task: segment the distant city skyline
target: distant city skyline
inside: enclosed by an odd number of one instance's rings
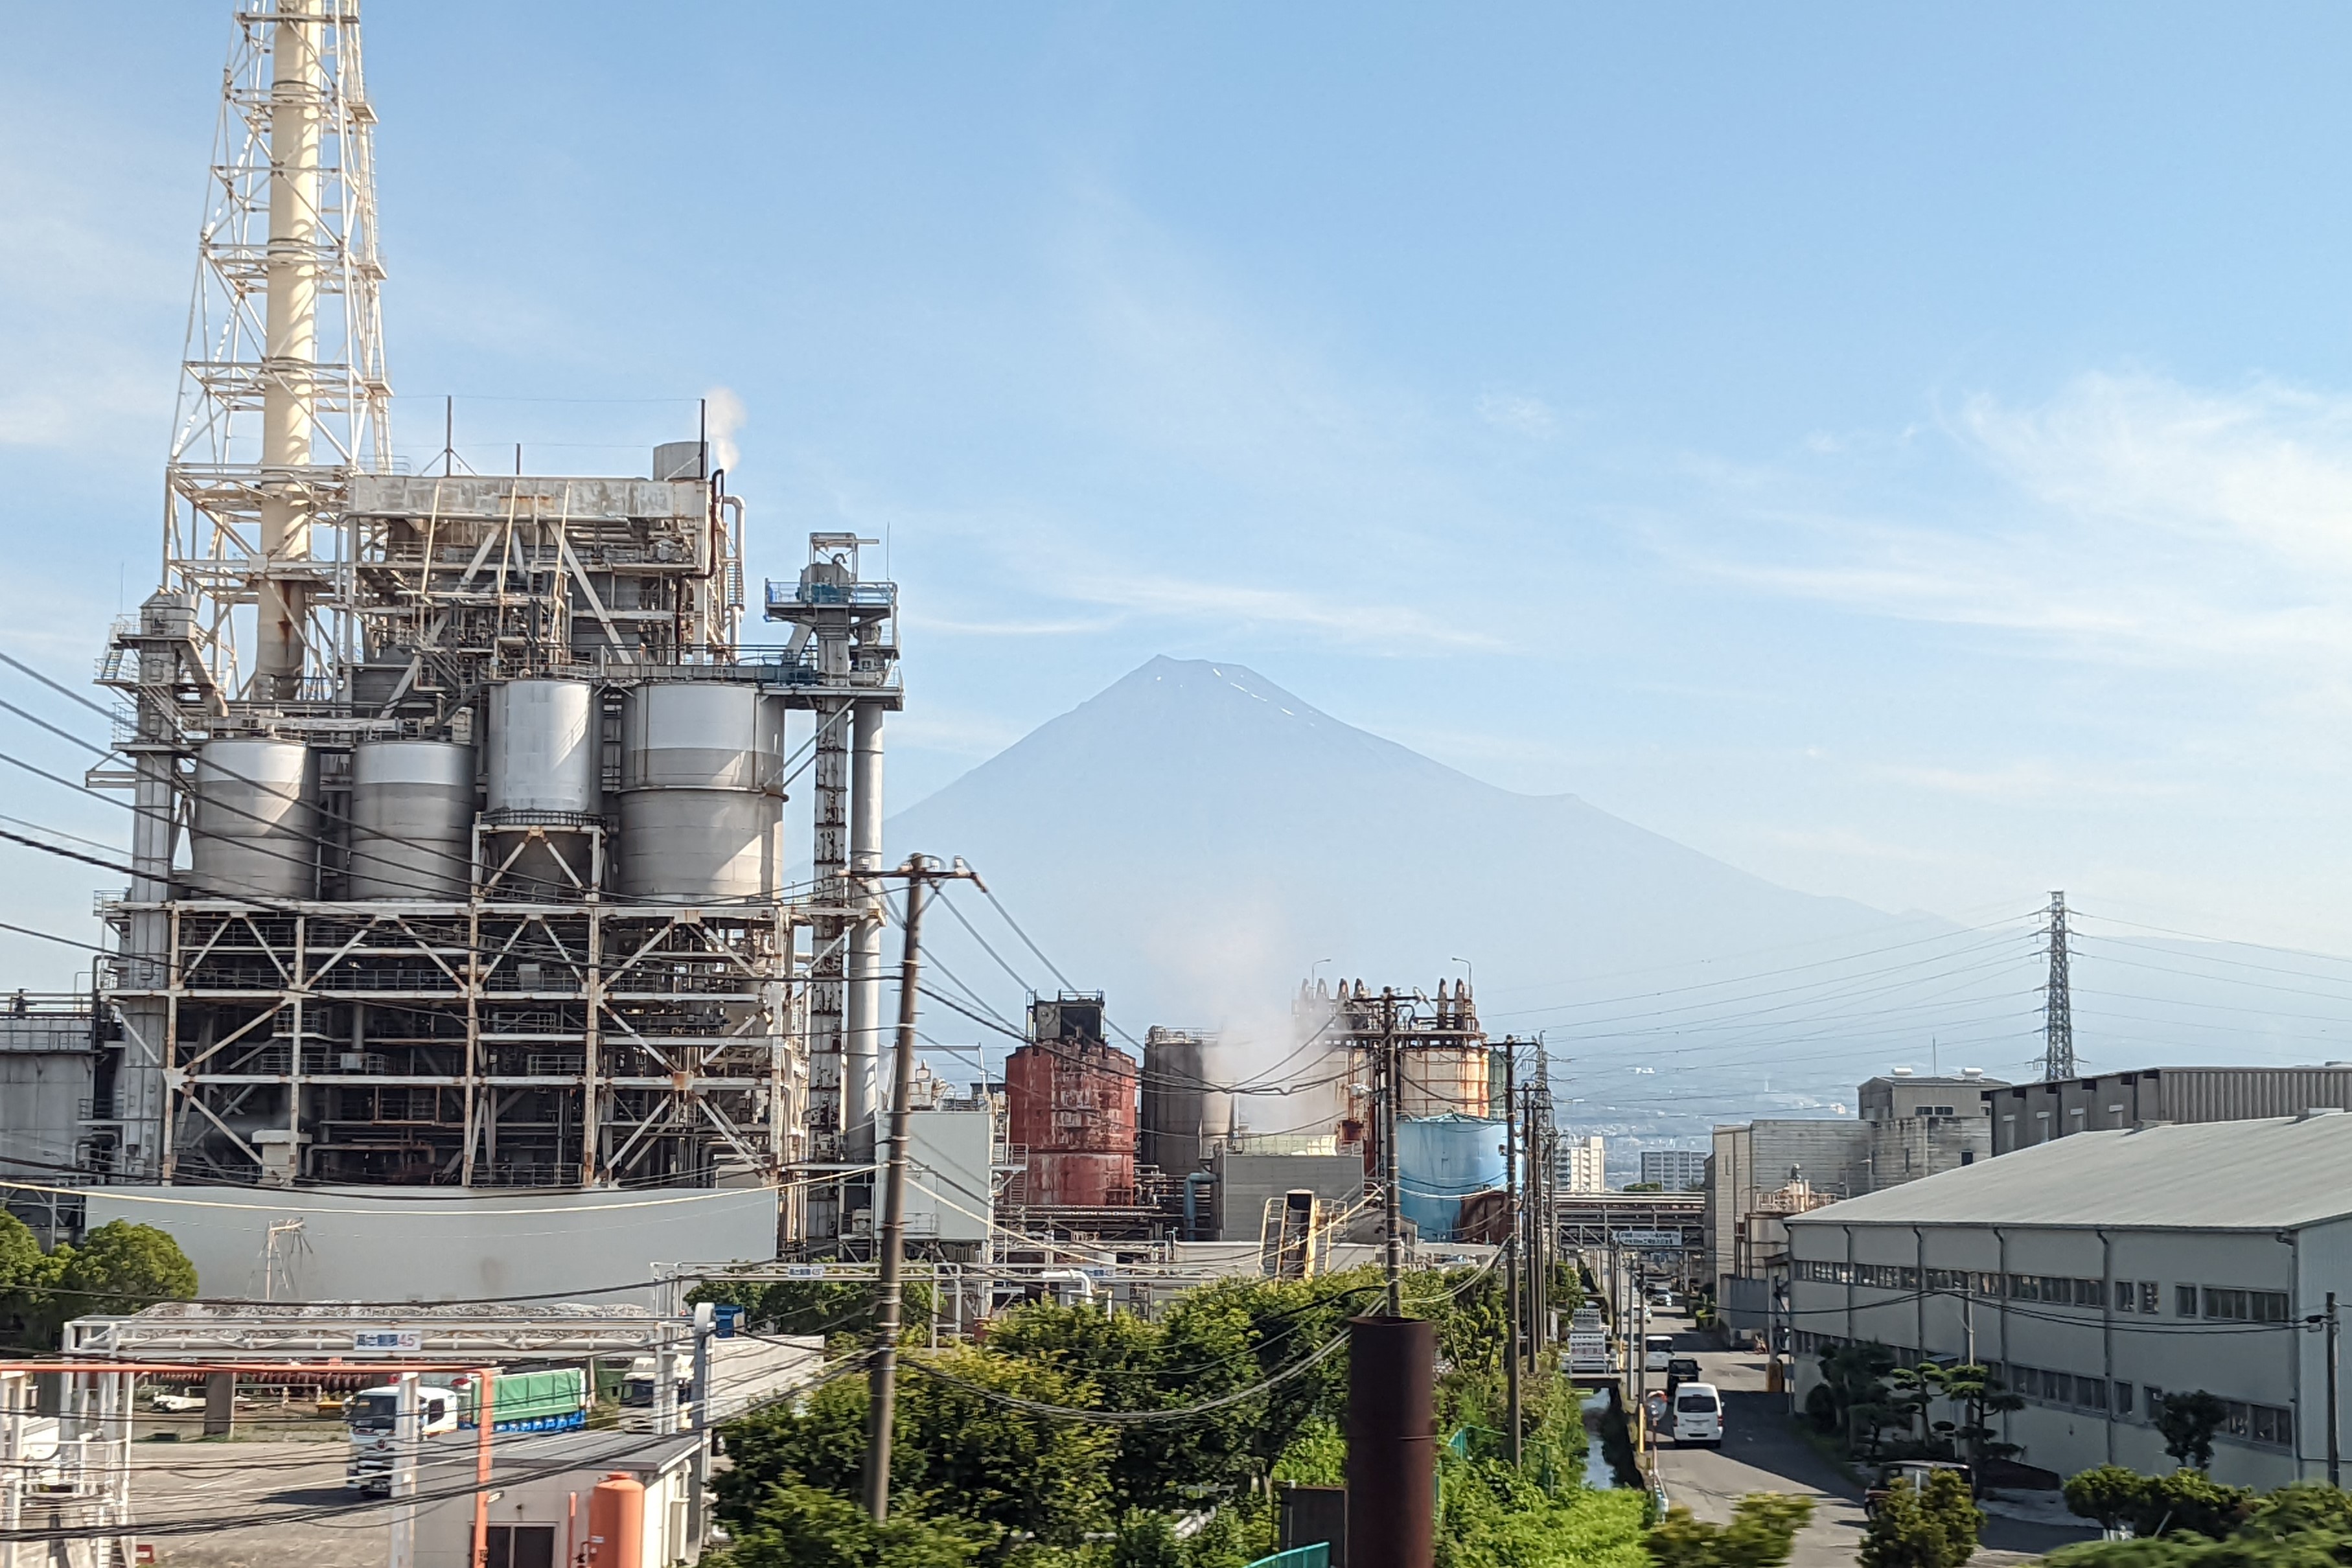
[[[2351,216],[2324,200],[2352,113],[2333,76],[2352,17],[2312,4],[2223,16],[2183,5],[1831,7],[1797,14],[1198,7],[1173,14],[1052,5],[898,19],[812,7],[459,6],[370,8],[397,447],[418,463],[439,450],[444,393],[477,465],[626,470],[710,405],[752,519],[755,569],[789,574],[813,526],[875,536],[905,589],[909,710],[892,728],[892,806],[901,809],[1156,653],[1243,660],[1331,712],[1514,791],[1569,794],[1788,888],[1967,921],[2030,910],[2053,887],[2148,926],[2352,954],[2352,829],[2339,805],[2352,766],[2352,321],[2339,277]],[[15,553],[0,589],[9,649],[83,680],[112,616],[152,587],[164,452],[227,14],[148,3],[110,27],[102,89],[58,67],[88,48],[84,17],[23,6],[0,18],[0,514]],[[119,877],[7,847],[7,921],[94,942],[89,891]],[[111,844],[120,810],[22,777],[8,813]],[[68,984],[89,955],[0,932],[9,979]],[[12,720],[11,752],[74,777],[89,759]],[[96,719],[12,678],[8,699],[95,736]]]

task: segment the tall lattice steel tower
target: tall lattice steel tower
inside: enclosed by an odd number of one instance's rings
[[[2067,916],[2063,891],[2053,891],[2048,912],[2048,978],[2045,994],[2045,1039],[2044,1080],[2053,1082],[2077,1077],[2072,1026]]]
[[[374,116],[362,88],[358,0],[255,0],[234,13],[237,30],[226,71],[168,469],[164,590],[184,595],[215,689],[236,697],[293,702],[315,691],[304,679],[335,676],[352,658],[351,552],[341,522],[350,473],[389,471],[389,392],[382,349],[372,135]]]

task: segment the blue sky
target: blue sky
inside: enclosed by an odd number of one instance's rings
[[[534,469],[626,469],[719,395],[765,571],[789,573],[811,527],[884,536],[907,603],[910,710],[893,736],[893,799],[904,805],[1159,652],[1244,662],[1331,712],[1510,787],[1587,800],[1795,888],[1956,915],[2030,909],[2047,890],[2173,928],[2352,951],[2345,721],[2352,699],[2352,345],[2339,165],[2352,123],[2338,76],[2352,16],[2321,5],[1613,8],[458,5],[369,6],[397,442],[437,449],[443,394],[481,465],[520,440]],[[100,45],[71,8],[9,7],[0,30],[0,521],[14,552],[0,595],[8,646],[79,679],[116,609],[152,583],[173,384],[227,22],[226,7],[131,4]],[[87,934],[89,873],[7,850],[8,920]],[[26,784],[0,811],[105,838],[120,813]],[[74,961],[11,938],[0,957],[46,984]],[[55,767],[79,763],[10,720],[9,747]]]

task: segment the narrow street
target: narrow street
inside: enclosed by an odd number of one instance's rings
[[[1815,1499],[1814,1517],[1796,1542],[1790,1568],[1844,1568],[1854,1562],[1864,1525],[1860,1488],[1792,1427],[1782,1397],[1765,1394],[1764,1358],[1757,1353],[1716,1350],[1681,1317],[1664,1313],[1653,1319],[1653,1331],[1675,1333],[1677,1354],[1696,1355],[1705,1378],[1724,1393],[1727,1433],[1721,1448],[1661,1447],[1658,1468],[1671,1502],[1689,1507],[1702,1520],[1725,1522],[1740,1497],[1758,1490],[1808,1495]],[[2095,1537],[2095,1529],[2071,1530],[1995,1517],[1988,1521],[1974,1563],[1981,1568],[2004,1568],[2032,1561],[2059,1546]],[[1651,1373],[1649,1387],[1661,1386],[1664,1373]]]

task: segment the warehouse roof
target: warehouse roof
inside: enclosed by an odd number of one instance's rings
[[[1818,1224],[1940,1224],[2276,1230],[2352,1215],[2352,1116],[2338,1110],[2286,1118],[2080,1132],[1789,1218],[1791,1228]]]

